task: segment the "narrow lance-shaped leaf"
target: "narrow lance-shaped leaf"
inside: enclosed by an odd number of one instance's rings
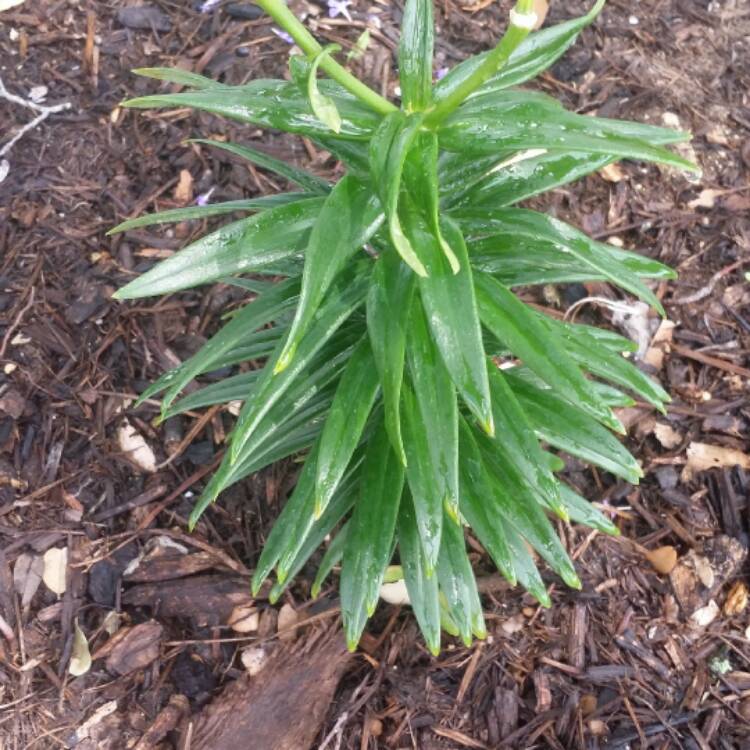
[[[402,102],[406,112],[422,110],[430,103],[432,87],[432,70],[434,31],[432,0],[406,0],[402,22],[398,59]]]
[[[642,129],[637,130],[629,123],[585,116],[565,111],[556,100],[536,92],[509,90],[480,95],[465,103],[445,121],[438,132],[441,148],[472,156],[479,156],[510,150],[546,149],[550,151],[580,152],[668,164],[679,169],[698,171],[696,165],[678,154],[647,140]]]
[[[544,512],[534,491],[506,455],[503,455],[491,441],[482,435],[478,435],[477,439],[483,458],[492,491],[492,501],[508,523],[512,524],[532,545],[543,558],[547,561],[569,586],[580,589],[581,585],[573,565],[558,536]]]
[[[219,82],[195,73],[177,68],[169,68],[158,67],[154,68],[138,68],[131,71],[138,75],[168,82],[197,89],[203,89],[216,88],[221,89],[229,87]]]
[[[438,578],[441,591],[447,600],[448,610],[459,631],[462,640],[467,647],[471,645],[472,634],[481,639],[486,638],[486,630],[475,577],[466,552],[463,528],[459,525],[449,522],[444,524],[444,532],[442,537],[441,552],[438,563]]]
[[[159,264],[115,293],[116,299],[129,299],[170,293],[215,281],[223,276],[249,272],[266,267],[303,249],[307,235],[314,223],[323,203],[323,198],[313,198],[270,209],[254,216],[233,223],[203,237]]]
[[[323,58],[341,49],[340,45],[332,44],[325,47],[316,55],[312,61],[307,81],[307,92],[313,112],[318,119],[329,127],[337,135],[341,129],[341,117],[334,101],[320,91],[317,79],[317,70]]]
[[[561,497],[562,501],[568,509],[571,520],[610,535],[619,535],[620,531],[611,521],[588,501],[582,497],[567,485],[561,482],[560,487]]]
[[[298,574],[305,564],[354,504],[357,493],[356,481],[343,484],[337,492],[323,514],[311,524],[302,528],[303,537],[295,537],[295,543],[281,556],[278,566],[278,578],[275,588],[281,593]]]
[[[409,496],[406,492],[400,504],[398,525],[399,555],[411,606],[431,653],[437,657],[440,647],[440,608],[437,576],[428,573],[414,507]]]
[[[248,84],[226,88],[206,88],[202,90],[173,94],[162,94],[140,97],[123,102],[123,106],[135,108],[190,107],[263,127],[276,128],[283,131],[313,137],[331,135],[330,128],[314,116],[307,96],[301,92],[295,83],[280,80],[258,79]],[[380,122],[380,116],[334,82],[322,80],[319,84],[321,92],[333,100],[341,117],[340,136],[357,140],[367,140]]]
[[[520,234],[509,229],[483,236],[476,234],[484,234],[479,226],[462,222],[462,226],[471,238],[471,262],[474,269],[486,271],[508,287],[538,284],[585,282],[591,280],[606,280],[607,276],[582,260],[560,250],[555,243]],[[670,279],[675,277],[674,271],[663,264],[641,255],[611,247],[603,257],[609,257],[637,276],[658,279]]]
[[[409,212],[409,233],[426,262],[429,275],[419,280],[421,297],[432,337],[440,353],[445,366],[464,401],[488,434],[494,434],[493,419],[484,348],[467,249],[460,231],[454,223],[447,219],[443,222],[444,234],[457,254],[461,270],[454,274],[445,256],[441,251],[434,236],[426,230],[419,217]]]
[[[543,452],[530,422],[501,371],[491,361],[488,367],[492,392],[493,406],[498,435],[493,441],[494,445],[523,477],[530,487],[542,496],[557,515],[567,521],[567,513],[560,500],[559,484],[546,465]]]
[[[305,193],[298,192],[266,196],[253,199],[230,201],[202,206],[190,206],[183,208],[171,209],[155,213],[143,215],[123,222],[107,232],[108,236],[135,229],[165,223],[175,223],[190,220],[208,218],[214,216],[243,211],[259,211],[302,200],[311,196]]]
[[[597,0],[591,11],[583,16],[549,27],[528,35],[511,54],[506,64],[478,90],[476,95],[492,90],[517,85],[534,77],[548,68],[572,45],[581,29],[590,24],[597,16],[604,4],[604,0]],[[480,66],[489,53],[485,52],[469,58],[455,67],[441,80],[435,86],[435,97],[438,101],[443,99],[459,86]]]
[[[340,563],[342,559],[350,522],[347,522],[336,535],[329,545],[320,564],[311,588],[311,594],[312,598],[317,598],[326,579],[336,565]]]
[[[373,354],[380,378],[385,412],[385,423],[391,443],[402,463],[407,464],[401,433],[400,414],[400,394],[403,377],[406,345],[406,334],[415,285],[415,277],[409,268],[391,248],[385,248],[375,264],[367,298],[367,327]]]
[[[427,436],[432,468],[434,475],[433,484],[439,491],[439,497],[454,520],[458,521],[458,409],[455,389],[428,329],[427,323],[420,300],[415,298],[411,312],[407,353],[409,368],[424,431]]]
[[[595,338],[593,332],[599,329],[588,326],[566,324],[539,314],[544,325],[557,332],[564,342],[567,350],[571,356],[583,369],[632,391],[663,413],[665,412],[664,403],[672,400],[660,385],[638,369],[633,363],[627,360],[618,352],[608,348]]]
[[[257,329],[274,320],[284,313],[292,309],[298,298],[299,282],[296,278],[276,285],[245,306],[193,356],[158,382],[168,388],[161,402],[162,416],[177,396],[188,383],[200,374],[226,365],[226,355]]]
[[[306,250],[300,299],[284,348],[274,367],[276,373],[283,371],[290,363],[299,344],[310,325],[326,293],[346,262],[372,235],[379,227],[383,217],[377,199],[366,186],[350,176],[345,176],[326,198],[311,233]]]
[[[637,462],[615,437],[599,424],[550,390],[541,390],[514,375],[510,370],[505,372],[507,380],[522,405],[538,436],[543,440],[556,447],[615,474],[634,484],[638,483],[643,474]]]
[[[420,276],[426,276],[427,272],[423,261],[404,233],[399,216],[399,207],[403,170],[406,157],[415,140],[422,123],[422,115],[416,114],[406,117],[399,111],[385,117],[370,141],[369,160],[373,181],[377,188],[387,217],[390,238],[402,259]]]
[[[511,523],[505,526],[505,533],[513,558],[514,568],[518,581],[543,607],[547,608],[551,607],[551,600],[526,542]]]
[[[494,211],[488,223],[483,222],[481,212],[474,213],[471,209],[465,214],[461,214],[463,221],[472,222],[472,214],[487,228],[493,227],[506,230],[518,236],[526,237],[536,242],[551,243],[555,245],[559,252],[568,253],[602,274],[607,279],[638,297],[664,315],[664,310],[659,300],[649,288],[611,252],[607,246],[592,239],[579,230],[555,218],[542,213],[523,209],[499,209]]]
[[[428,432],[419,410],[416,399],[407,382],[402,385],[402,422],[407,460],[406,474],[411,496],[410,502],[413,507],[424,557],[425,572],[430,577],[435,568],[439,554],[443,520],[443,504],[445,500],[446,491],[444,479],[435,471],[430,443],[433,438]]]
[[[250,147],[236,144],[207,139],[189,139],[187,143],[197,143],[220,149],[240,157],[267,170],[272,171],[290,181],[295,183],[309,192],[320,195],[326,195],[332,188],[327,181],[312,174]]]
[[[438,242],[449,263],[454,274],[460,271],[460,262],[450,242],[446,240],[441,227],[440,218],[438,175],[438,139],[434,133],[421,132],[417,135],[404,163],[404,183],[411,212],[415,209],[421,214],[421,218],[426,221],[430,232]],[[416,240],[410,235],[408,223],[403,227],[408,239],[414,246]],[[415,247],[417,254],[421,257],[420,247]]]
[[[352,354],[342,374],[320,441],[315,482],[315,516],[319,517],[325,509],[343,476],[358,444],[376,397],[379,381],[369,342],[365,336],[359,343]]]
[[[514,586],[516,582],[512,553],[508,544],[502,519],[494,506],[489,500],[493,494],[480,452],[474,438],[472,429],[462,416],[459,423],[460,476],[461,512],[488,552],[504,577]]]
[[[280,349],[265,365],[263,376],[259,382],[252,402],[246,402],[238,417],[230,448],[232,463],[238,459],[244,446],[250,439],[263,418],[278,400],[294,382],[314,356],[361,303],[366,289],[366,277],[361,273],[362,269],[357,269],[346,279],[342,279],[342,286],[328,297],[308,334],[303,340],[291,365],[278,375],[274,373],[276,363],[281,353]]]
[[[533,371],[548,384],[556,389],[566,398],[612,428],[622,432],[623,428],[610,409],[595,396],[586,379],[558,341],[538,320],[531,310],[504,286],[486,274],[475,274],[478,306],[484,325]]]
[[[353,650],[359,641],[368,617],[374,612],[383,578],[391,554],[400,500],[403,487],[404,469],[392,449],[382,421],[369,441],[363,465],[360,486],[360,495],[353,512],[344,550],[340,588],[342,614],[348,649]]]

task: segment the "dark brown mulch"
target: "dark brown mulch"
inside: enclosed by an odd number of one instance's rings
[[[0,737],[7,748],[176,747],[178,729],[219,707],[248,682],[252,691],[271,683],[285,655],[303,666],[336,620],[335,591],[309,607],[304,579],[277,608],[249,595],[246,577],[293,478],[294,466],[284,463],[234,488],[191,536],[184,530],[191,503],[221,452],[232,418],[226,413],[197,414],[154,428],[155,404],[129,409],[133,396],[164,369],[194,351],[239,293],[224,286],[124,306],[109,299],[115,288],[204,229],[183,225],[106,238],[106,229],[125,217],[180,204],[210,191],[213,202],[285,188],[278,178],[181,142],[194,134],[261,144],[268,151],[333,176],[338,166],[299,139],[267,134],[185,111],[134,114],[116,106],[125,96],[156,90],[158,84],[128,74],[136,66],[175,64],[232,82],[282,73],[288,48],[264,19],[244,20],[226,6],[203,15],[186,3],[157,2],[147,14],[92,0],[86,5],[28,2],[2,14],[0,77],[11,93],[27,98],[34,86],[47,86],[45,104],[71,103],[23,137],[7,155],[11,172],[0,185]],[[659,167],[631,164],[554,192],[541,205],[603,239],[640,250],[679,268],[680,280],[659,287],[670,321],[649,350],[648,363],[675,396],[666,418],[638,408],[628,413],[631,446],[647,473],[637,489],[569,461],[567,478],[616,517],[623,537],[612,539],[561,525],[560,532],[579,567],[585,588],[574,593],[547,575],[554,606],[546,612],[497,581],[479,547],[475,553],[491,637],[469,650],[450,640],[438,660],[426,654],[409,613],[383,604],[338,688],[312,746],[321,748],[606,747],[742,748],[750,741],[750,657],[747,582],[750,293],[745,273],[750,271],[750,17],[742,2],[610,1],[600,21],[538,84],[578,111],[690,128],[703,175],[696,183]],[[350,47],[373,12],[381,22],[361,67],[372,82],[391,95],[398,80],[391,65],[400,19],[399,5],[353,3],[353,23],[317,12],[317,34]],[[508,4],[471,12],[448,0],[437,5],[441,27],[435,66],[448,66],[497,39]],[[559,313],[574,308],[579,320],[615,325],[605,285],[546,290],[536,301]],[[156,454],[157,472],[145,475],[122,452],[117,439],[125,418]],[[64,594],[58,597],[40,578],[43,554],[67,547],[70,563]],[[78,628],[90,644],[94,665],[80,677],[68,673]],[[4,101],[0,144],[35,113]],[[661,563],[679,558],[672,574],[658,573],[643,554],[660,548]],[[552,3],[551,21],[579,13],[582,2]],[[657,321],[632,316],[624,324],[651,337]],[[288,721],[317,720],[302,707]],[[310,700],[331,695],[310,683]]]

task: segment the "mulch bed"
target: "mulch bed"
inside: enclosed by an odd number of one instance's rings
[[[644,317],[638,307],[612,312],[613,289],[602,284],[543,289],[533,300],[556,312],[643,336],[647,365],[675,396],[666,417],[637,406],[623,415],[630,427],[629,443],[647,475],[636,488],[568,460],[567,479],[616,518],[623,535],[614,539],[560,524],[560,533],[582,576],[583,591],[571,591],[545,572],[554,606],[545,611],[498,579],[478,544],[473,548],[491,637],[469,649],[449,639],[439,659],[428,656],[409,611],[382,604],[355,656],[346,656],[339,642],[335,588],[310,604],[305,574],[277,606],[250,596],[246,578],[296,474],[294,462],[284,462],[232,488],[190,536],[185,525],[194,498],[220,455],[232,416],[216,410],[152,426],[155,402],[132,409],[133,398],[158,374],[193,353],[243,295],[226,285],[123,305],[110,299],[113,290],[206,229],[193,223],[105,237],[106,230],[124,218],[189,202],[210,191],[212,202],[268,193],[285,187],[278,177],[182,141],[196,135],[246,142],[333,178],[340,167],[301,139],[267,133],[186,111],[132,112],[117,107],[122,99],[160,86],[129,74],[133,67],[176,65],[233,83],[284,73],[289,47],[250,6],[224,4],[204,14],[187,3],[157,2],[147,11],[91,0],[87,4],[27,2],[0,15],[0,77],[10,93],[47,104],[71,103],[25,134],[6,156],[10,173],[0,184],[0,745],[9,748],[329,748],[743,748],[750,742],[750,616],[747,608],[750,380],[750,15],[742,2],[613,1],[567,56],[535,83],[577,111],[681,127],[693,131],[692,153],[704,169],[696,182],[657,166],[626,163],[550,194],[536,204],[617,245],[634,247],[679,269],[681,279],[658,287],[672,326]],[[378,17],[368,52],[354,65],[378,88],[391,96],[398,81],[392,63],[401,15],[399,4],[353,2],[352,19],[328,18],[325,5],[305,5],[321,37],[350,49],[372,15]],[[435,4],[441,31],[435,66],[449,66],[498,38],[509,5],[481,3],[472,10],[448,0]],[[3,100],[0,147],[37,113]],[[157,469],[145,473],[122,450],[122,428],[141,438]],[[582,12],[583,2],[551,3],[552,21]],[[81,640],[88,642],[93,664],[86,669]]]

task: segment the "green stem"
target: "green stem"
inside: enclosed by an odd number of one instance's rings
[[[331,78],[335,80],[373,110],[384,115],[397,111],[397,107],[371,89],[350,73],[329,56],[324,56],[319,65]],[[306,28],[289,9],[282,0],[256,0],[256,3],[284,29],[306,55],[313,57],[321,52],[322,47]]]
[[[486,57],[471,75],[429,111],[425,119],[425,125],[429,127],[435,127],[452,112],[474,91],[480,87],[506,63],[514,51],[530,32],[529,26],[520,26],[513,23],[514,15],[527,16],[533,13],[533,0],[518,0],[512,12],[510,24],[504,35],[498,44]]]

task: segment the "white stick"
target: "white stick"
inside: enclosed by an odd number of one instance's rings
[[[15,143],[28,132],[37,126],[51,114],[70,109],[72,105],[68,102],[51,106],[47,106],[39,104],[30,100],[26,100],[11,93],[6,89],[0,77],[0,98],[41,113],[28,123],[22,127],[20,131],[0,149],[0,158],[8,153]]]

